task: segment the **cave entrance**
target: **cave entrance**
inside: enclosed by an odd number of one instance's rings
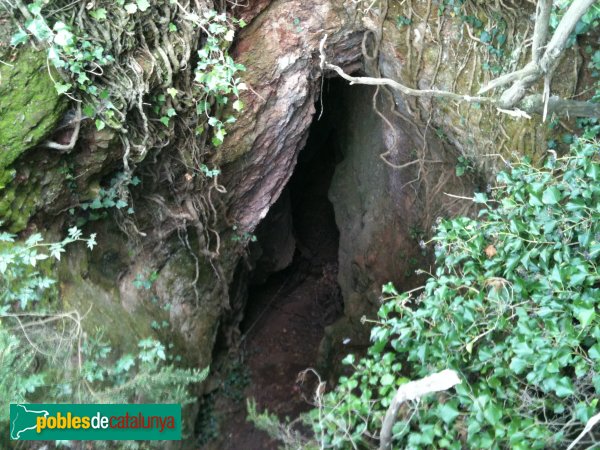
[[[328,200],[328,192],[336,166],[342,157],[331,115],[336,113],[326,98],[325,111],[321,119],[313,121],[305,148],[300,152],[297,165],[291,179],[278,200],[256,230],[257,241],[251,250],[257,253],[255,267],[251,274],[245,318],[240,327],[246,341],[246,350],[263,355],[267,358],[258,357],[255,378],[265,380],[280,392],[268,392],[273,396],[280,396],[279,401],[268,401],[278,404],[278,413],[290,415],[299,412],[298,408],[307,402],[298,394],[297,403],[290,400],[297,374],[308,367],[315,367],[319,346],[324,334],[324,329],[343,314],[343,300],[337,283],[339,235],[332,203]]]
[[[244,364],[249,370],[250,383],[243,394],[255,399],[259,410],[267,409],[281,417],[294,417],[311,407],[307,400],[312,398],[316,380],[315,376],[308,376],[306,382],[300,384],[297,379],[299,373],[310,367],[323,371],[318,365],[319,347],[325,334],[325,328],[343,315],[343,299],[337,282],[338,268],[339,231],[336,224],[333,204],[328,200],[328,193],[335,170],[343,155],[336,134],[335,120],[336,116],[335,96],[328,96],[327,92],[339,91],[328,84],[342,85],[342,80],[330,80],[325,87],[323,102],[325,110],[319,121],[319,105],[309,132],[307,143],[300,153],[293,175],[277,201],[255,231],[256,239],[249,248],[253,269],[249,275],[248,297],[241,329]],[[274,442],[252,425],[239,422],[230,426],[227,448],[277,448]]]

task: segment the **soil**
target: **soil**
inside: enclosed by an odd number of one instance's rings
[[[290,268],[274,276],[263,286],[253,293],[252,299],[253,305],[247,319],[249,325],[243,347],[243,365],[248,369],[250,378],[249,385],[243,390],[244,398],[255,398],[259,411],[266,409],[282,418],[294,418],[311,408],[309,401],[312,395],[315,378],[309,375],[304,383],[298,382],[298,375],[307,368],[314,367],[325,326],[335,319],[341,312],[330,296],[331,302],[319,302],[318,299],[333,293],[328,274],[319,276],[307,266],[308,261],[299,258]],[[223,422],[224,441],[217,448],[231,450],[277,449],[277,443],[246,421],[246,406],[244,401],[225,398],[217,402],[217,411],[230,412]]]

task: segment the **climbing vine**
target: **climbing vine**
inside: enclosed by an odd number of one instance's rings
[[[118,130],[132,126],[124,119],[131,108],[136,107],[144,123],[144,131],[149,131],[142,99],[157,85],[171,95],[172,101],[159,110],[159,121],[169,127],[169,118],[176,116],[176,99],[186,93],[196,104],[198,114],[207,117],[210,126],[215,128],[214,144],[219,146],[225,133],[223,123],[211,108],[213,101],[221,106],[227,104],[230,95],[237,97],[244,86],[236,75],[244,66],[235,64],[226,51],[234,36],[234,25],[244,26],[245,24],[207,7],[200,11],[186,10],[179,2],[167,1],[150,3],[145,0],[127,3],[123,0],[95,4],[93,10],[83,5],[75,12],[75,5],[55,0],[37,0],[25,6],[20,2],[10,8],[18,24],[18,31],[12,36],[11,45],[16,46],[26,43],[33,38],[47,47],[49,62],[60,71],[61,79],[55,80],[55,86],[59,94],[64,94],[84,103],[83,112],[86,118],[93,119],[99,131],[107,126]],[[173,85],[173,77],[183,66],[196,57],[195,84],[182,91]],[[205,34],[203,47],[194,56],[191,48],[201,33]],[[237,99],[232,108],[238,112],[244,105]],[[157,22],[153,19],[159,14],[166,14],[165,19]],[[143,56],[130,53],[141,48],[145,50]],[[153,49],[148,46],[153,40]],[[26,20],[21,24],[19,17]],[[231,115],[226,119],[233,122]]]
[[[215,230],[218,216],[214,195],[225,191],[218,181],[219,169],[210,163],[210,159],[225,138],[228,129],[244,106],[239,96],[247,88],[240,77],[245,68],[233,60],[228,51],[237,30],[247,24],[228,15],[223,6],[211,1],[139,0],[97,1],[89,4],[64,0],[35,0],[27,4],[21,1],[1,0],[0,4],[11,13],[16,31],[11,42],[15,47],[29,43],[47,48],[49,72],[59,93],[69,96],[76,105],[73,109],[77,133],[80,122],[93,124],[96,129],[119,139],[122,147],[122,163],[109,183],[102,187],[97,198],[77,202],[69,209],[77,215],[83,208],[85,217],[77,219],[76,223],[99,217],[98,213],[111,208],[121,229],[133,239],[145,235],[138,229],[129,188],[141,183],[163,186],[162,180],[169,180],[169,190],[150,194],[148,198],[160,207],[151,212],[163,227],[182,232],[186,247],[190,248],[187,233],[190,226],[197,232],[198,252],[209,259],[221,280],[218,260],[220,238]],[[134,170],[150,154],[158,160],[157,169],[145,174],[133,174]],[[68,152],[73,149],[78,133],[74,134],[71,144],[66,146],[47,141],[46,146]],[[174,213],[173,204],[182,209],[185,213]],[[160,153],[166,147],[173,151]],[[164,224],[164,217],[173,224]]]

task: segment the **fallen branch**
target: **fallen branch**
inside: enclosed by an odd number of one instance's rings
[[[400,406],[407,400],[415,400],[429,393],[444,391],[449,389],[456,385],[462,383],[455,371],[446,369],[438,373],[433,374],[422,379],[410,382],[403,385],[398,389],[387,411],[384,419],[380,436],[380,445],[379,450],[391,450],[392,433],[392,429],[397,417]]]
[[[586,424],[583,430],[572,443],[568,446],[566,450],[572,450],[576,445],[586,434],[590,432],[595,425],[600,421],[600,413],[599,413],[590,418]]]
[[[519,104],[520,109],[530,114],[543,114],[545,106],[548,112],[567,117],[600,117],[600,103],[594,103],[586,101],[580,101],[564,99],[557,96],[552,96],[545,100],[542,94],[534,94],[523,98]]]

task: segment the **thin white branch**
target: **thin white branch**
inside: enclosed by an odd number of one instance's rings
[[[472,103],[486,103],[493,102],[493,99],[487,97],[462,95],[451,92],[431,89],[422,89],[424,90],[410,88],[394,80],[387,78],[355,77],[347,74],[339,66],[331,64],[326,61],[326,57],[324,49],[327,37],[327,33],[320,42],[320,66],[322,70],[326,69],[335,71],[341,77],[353,84],[380,86],[388,86],[408,96],[445,98],[457,101],[464,101]]]
[[[518,119],[519,118],[531,119],[531,116],[524,111],[520,110],[521,109],[508,110],[500,108],[496,108],[499,113],[502,113]]]
[[[454,386],[462,382],[455,371],[447,369],[437,373],[433,374],[422,379],[410,382],[403,385],[398,389],[387,411],[384,419],[380,436],[380,450],[391,450],[392,429],[397,417],[400,407],[405,401],[418,399],[426,394],[448,390]]]
[[[585,435],[590,432],[595,425],[600,421],[600,412],[589,419],[583,430],[572,443],[568,446],[566,450],[572,450]]]

